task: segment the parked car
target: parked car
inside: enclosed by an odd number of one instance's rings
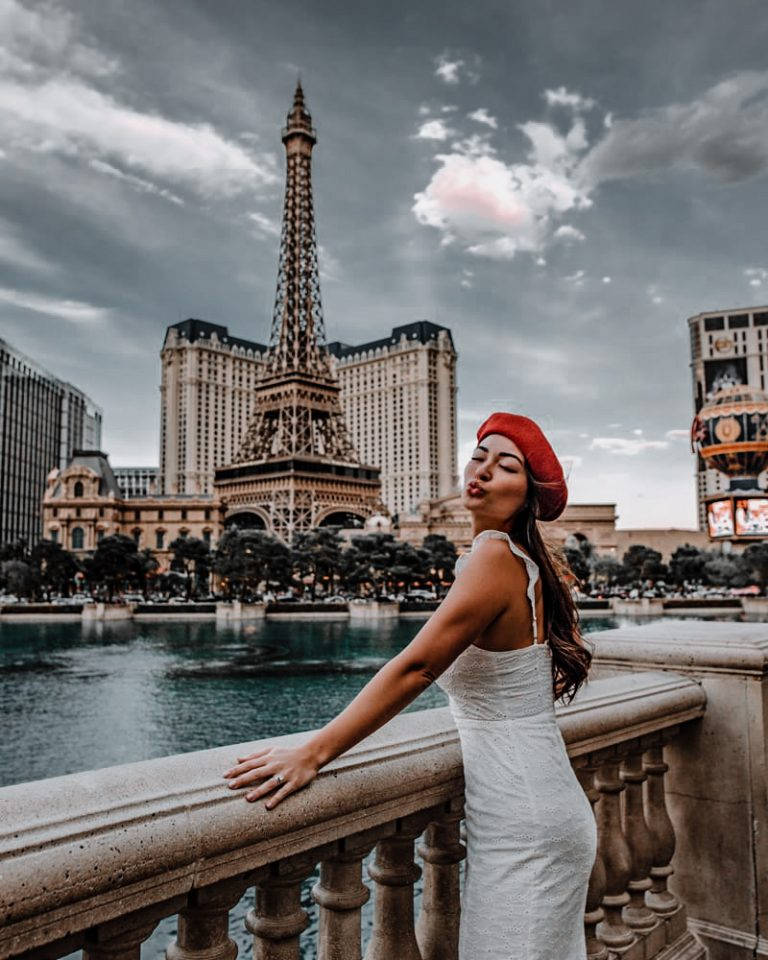
[[[404,595],[404,599],[409,600],[431,600],[435,599],[434,595],[431,591],[423,590],[413,590]]]

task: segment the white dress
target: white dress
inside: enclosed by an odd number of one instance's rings
[[[534,591],[539,569],[503,532],[488,530],[476,537],[471,548],[486,538],[507,539],[513,552],[525,561],[533,620],[534,644],[514,650],[488,651],[471,644],[436,681],[445,690],[460,736],[465,777],[465,813],[467,853],[461,908],[459,960],[586,960],[584,914],[588,882],[596,854],[596,825],[590,804],[572,769],[555,716],[549,644],[538,643]]]

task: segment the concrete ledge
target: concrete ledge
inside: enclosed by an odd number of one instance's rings
[[[669,669],[679,672],[748,674],[765,677],[768,666],[768,624],[702,621],[678,622],[658,622],[629,626],[589,634],[588,640],[594,644],[596,661],[599,667],[613,667],[625,669]]]
[[[226,622],[248,620],[264,620],[266,612],[266,604],[262,603],[244,603],[238,600],[230,602],[217,602],[215,605],[215,613],[217,622]]]
[[[348,605],[350,619],[357,620],[366,620],[397,619],[400,613],[400,607],[398,603],[394,602],[385,602],[352,600]]]
[[[661,616],[664,612],[663,598],[648,598],[630,599],[612,598],[612,604],[613,612],[618,615],[647,616]]]
[[[84,622],[96,620],[97,621],[108,621],[129,620],[133,618],[134,610],[134,605],[130,604],[112,604],[100,602],[85,604],[82,611],[82,619]]]

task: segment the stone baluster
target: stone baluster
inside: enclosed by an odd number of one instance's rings
[[[299,936],[309,923],[309,917],[301,905],[301,884],[312,872],[318,858],[315,853],[311,852],[280,860],[270,865],[269,875],[257,879],[255,887],[255,905],[246,915],[245,927],[254,935],[253,960],[300,960],[300,949]]]
[[[668,878],[675,871],[671,864],[676,842],[674,829],[666,805],[664,776],[670,768],[664,759],[664,743],[677,733],[677,727],[671,729],[655,736],[643,759],[643,768],[647,775],[645,800],[646,804],[646,816],[650,830],[653,853],[650,873],[652,884],[645,896],[647,905],[662,919],[667,927],[667,940],[672,942],[686,930],[686,911],[672,891],[668,889]]]
[[[652,838],[646,822],[643,795],[643,785],[647,777],[642,764],[643,751],[647,743],[640,740],[630,745],[629,752],[622,762],[619,775],[625,786],[623,793],[622,826],[631,854],[631,872],[628,884],[629,901],[623,910],[623,917],[626,923],[645,944],[645,956],[654,957],[665,945],[665,931],[655,914],[645,903],[645,895],[652,885],[650,874],[653,858],[653,847]]]
[[[421,812],[399,819],[394,834],[378,842],[374,862],[368,869],[369,874],[376,884],[373,933],[364,960],[422,960],[414,930],[413,885],[421,874],[421,870],[414,862],[414,841],[424,829],[430,815]]]
[[[647,776],[642,765],[642,748],[635,744],[628,756],[622,761],[619,776],[625,786],[623,794],[622,827],[632,855],[631,877],[628,884],[629,902],[623,910],[624,918],[630,928],[643,931],[655,925],[656,919],[653,913],[645,904],[645,891],[650,889],[652,884],[650,873],[653,858],[652,839],[645,820],[643,800],[643,784]]]
[[[237,878],[220,882],[194,890],[190,893],[187,905],[179,911],[177,939],[166,949],[166,960],[234,960],[238,951],[237,945],[229,936],[229,912],[239,901],[252,879]]]
[[[630,897],[626,889],[632,873],[632,856],[622,829],[620,802],[620,795],[625,786],[618,774],[619,757],[615,747],[600,756],[602,761],[595,780],[595,784],[601,796],[597,806],[598,845],[605,869],[605,892],[602,902],[606,918],[596,926],[597,937],[617,956],[632,955],[631,951],[636,944],[642,945],[623,920],[622,909],[629,901]]]
[[[186,897],[177,897],[172,900],[130,913],[99,925],[87,935],[83,947],[83,960],[140,960],[140,946],[151,934],[161,919],[175,913],[185,905]]]
[[[590,876],[587,893],[584,921],[587,958],[591,960],[608,960],[608,948],[598,939],[596,931],[597,925],[606,918],[601,903],[606,890],[606,872],[599,843],[595,860]],[[586,758],[575,760],[573,765],[580,783],[593,809],[593,814],[601,792],[595,787],[594,776],[600,765],[587,756]]]
[[[447,802],[427,828],[423,841],[418,847],[418,852],[424,862],[424,877],[421,907],[416,927],[416,938],[423,960],[455,960],[458,954],[460,907],[459,863],[466,856],[466,851],[460,840],[460,822],[463,815],[463,803],[461,798],[455,798]]]
[[[362,881],[362,861],[381,834],[380,830],[375,832],[370,831],[340,840],[335,851],[323,859],[320,866],[320,878],[312,890],[313,897],[319,908],[317,960],[361,960],[361,908],[369,899],[370,891]]]

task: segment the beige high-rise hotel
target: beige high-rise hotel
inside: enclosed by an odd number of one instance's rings
[[[388,337],[354,346],[337,342],[327,345],[341,385],[341,402],[350,435],[362,461],[381,467],[382,499],[392,513],[406,513],[421,501],[451,494],[456,485],[456,353],[449,328],[426,321],[419,321],[394,328]],[[208,494],[213,492],[214,469],[234,461],[253,413],[254,387],[262,374],[265,345],[230,336],[227,327],[190,318],[168,327],[162,350],[160,458],[160,489],[165,494]]]
[[[341,400],[350,432],[361,460],[381,467],[382,499],[391,513],[401,515],[415,509],[420,502],[454,493],[457,485],[456,354],[450,329],[422,320],[394,328],[389,337],[355,346],[337,342],[330,343],[327,347],[334,358],[341,387]]]

